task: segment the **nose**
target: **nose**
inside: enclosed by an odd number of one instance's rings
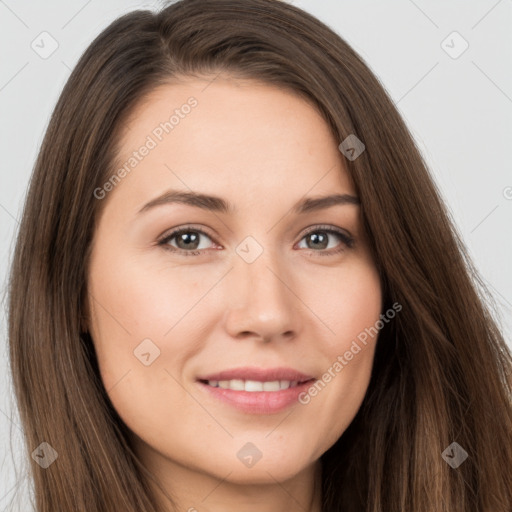
[[[300,306],[304,307],[294,291],[293,276],[289,269],[285,268],[284,262],[265,249],[258,258],[250,263],[235,253],[233,263],[234,267],[225,279],[227,301],[227,308],[224,318],[226,331],[235,339],[253,338],[265,342],[291,339],[296,337],[301,328]]]

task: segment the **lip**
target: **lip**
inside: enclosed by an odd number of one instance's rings
[[[303,373],[288,367],[278,367],[266,369],[255,367],[241,367],[237,368],[224,370],[217,373],[200,376],[196,379],[205,381],[210,380],[231,380],[236,379],[247,380],[251,380],[263,382],[265,381],[284,380],[303,382],[313,379],[315,377]]]
[[[216,399],[244,413],[264,415],[278,413],[298,402],[299,395],[305,391],[316,379],[311,376],[290,368],[283,367],[267,369],[252,367],[245,367],[226,370],[213,374],[198,377],[197,382],[201,390]],[[231,379],[252,380],[263,382],[267,381],[280,380],[298,381],[297,386],[277,391],[267,391],[255,392],[241,391],[210,386],[206,381],[211,380],[233,380]]]

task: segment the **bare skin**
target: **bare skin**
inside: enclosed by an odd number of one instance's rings
[[[375,337],[344,366],[307,404],[296,402],[278,412],[256,414],[242,411],[210,394],[197,376],[243,366],[294,368],[319,380],[349,348],[359,333],[377,323],[382,308],[380,280],[362,228],[360,205],[348,203],[295,214],[293,206],[306,197],[314,198],[334,194],[356,195],[336,142],[323,118],[307,101],[285,90],[247,80],[234,80],[224,75],[212,80],[189,79],[157,88],[133,111],[123,134],[119,166],[151,136],[158,144],[102,199],[105,207],[96,229],[89,270],[89,328],[96,347],[102,380],[113,404],[131,432],[134,449],[178,506],[177,510],[220,512],[321,512],[319,457],[335,443],[356,415],[368,387],[374,355]],[[183,203],[163,203],[140,211],[144,206],[170,189],[218,196],[233,204],[234,212],[210,211]],[[160,142],[154,135],[154,129],[192,96],[198,102]],[[250,468],[239,454],[247,443],[254,445],[262,457]],[[174,510],[157,485],[153,488],[164,510]],[[188,236],[180,234],[159,244],[174,228],[189,227]],[[258,255],[249,263],[246,255]]]

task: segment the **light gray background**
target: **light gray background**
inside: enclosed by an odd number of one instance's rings
[[[344,37],[362,56],[390,93],[412,132],[433,173],[473,259],[496,299],[507,342],[512,343],[512,272],[511,268],[512,184],[511,148],[512,120],[512,0],[450,1],[402,0],[380,1],[293,0],[294,4],[314,14]],[[134,9],[159,8],[163,3],[129,0],[49,1],[45,2],[0,0],[0,46],[1,50],[0,91],[1,126],[0,141],[1,166],[0,215],[0,270],[3,292],[14,239],[30,174],[52,110],[63,86],[80,55],[96,35],[118,16]],[[5,510],[15,492],[19,491],[21,498],[28,494],[27,481],[15,477],[13,460],[21,470],[26,461],[21,454],[21,430],[12,399],[11,383],[8,377],[5,312],[2,311],[0,334],[1,361],[0,400],[0,511]],[[31,47],[31,43],[40,41],[42,31],[47,31],[58,43],[58,49],[44,60]],[[453,59],[464,43],[458,36],[448,36],[456,30],[469,45],[465,52]],[[22,505],[20,510],[29,510],[29,505]]]

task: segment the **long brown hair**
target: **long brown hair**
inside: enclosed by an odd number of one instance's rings
[[[380,331],[370,384],[357,415],[342,436],[321,458],[323,511],[366,512],[510,512],[512,508],[512,356],[496,324],[485,289],[462,244],[426,166],[394,104],[369,68],[346,42],[312,15],[284,2],[268,0],[180,0],[158,12],[134,11],[115,20],[92,42],[69,77],[53,113],[33,171],[13,259],[9,291],[9,347],[14,388],[23,428],[37,511],[159,511],[150,487],[150,475],[132,451],[124,424],[114,410],[101,381],[91,338],[82,332],[90,245],[101,204],[94,194],[115,171],[120,128],[136,104],[151,90],[180,76],[216,76],[220,71],[286,88],[315,103],[339,142],[354,133],[365,145],[365,150],[356,160],[344,160],[361,201],[364,221],[383,283],[385,311],[396,301],[403,307],[400,313]],[[30,454],[44,441],[58,452],[58,460],[44,470]],[[468,453],[467,459],[454,469],[441,454],[454,441]]]

